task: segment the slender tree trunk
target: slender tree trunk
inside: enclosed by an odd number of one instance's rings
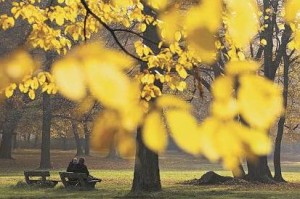
[[[18,148],[17,135],[15,132],[13,135],[13,149],[17,149]]]
[[[147,191],[157,191],[161,190],[161,185],[159,169],[158,162],[158,155],[149,150],[144,144],[142,140],[141,134],[142,130],[141,128],[138,128],[137,133],[137,152],[136,156],[134,174],[134,178],[132,188],[133,193],[134,192]]]
[[[27,135],[27,140],[26,138],[27,146],[30,146],[31,143],[30,142],[31,134],[29,133],[25,134]]]
[[[72,130],[73,132],[76,145],[76,147],[77,151],[76,156],[82,156],[84,154],[82,148],[80,141],[80,138],[77,130],[77,126],[75,121],[73,121],[71,122],[72,126]]]
[[[116,148],[115,144],[113,143],[112,142],[110,149],[110,150],[106,157],[108,159],[120,159],[120,156],[119,156],[117,151]]]
[[[0,149],[0,159],[12,159],[12,134],[10,133],[6,133],[2,134],[2,139]]]
[[[281,159],[280,155],[281,149],[281,145],[284,129],[285,119],[286,119],[285,115],[281,116],[279,121],[278,124],[278,128],[277,135],[275,141],[274,160],[274,165],[275,173],[274,177],[275,181],[282,182],[287,182],[283,179],[281,169]],[[283,76],[284,80],[283,97],[284,101],[284,106],[285,110],[287,108],[288,92],[289,76],[288,72],[289,72],[290,61],[288,56],[286,52],[286,48],[284,49],[285,51],[283,56],[284,68],[284,72]],[[286,27],[284,34],[285,32],[287,38],[290,38],[291,34],[290,27]]]
[[[41,151],[40,168],[44,169],[48,169],[51,168],[50,153],[50,138],[52,114],[51,111],[51,99],[50,95],[45,92],[45,93],[42,94],[43,100],[42,104],[43,108],[43,121],[42,126]],[[46,64],[45,71],[50,71],[50,69],[56,55],[55,52],[48,52],[46,54],[46,58],[47,62]]]
[[[89,156],[90,154],[90,135],[87,124],[85,121],[83,125],[84,126],[84,130],[85,140],[84,138],[85,142],[84,149],[85,156]]]
[[[42,134],[41,151],[40,168],[43,169],[49,169],[51,168],[50,153],[50,140],[51,120],[51,110],[50,95],[46,94],[48,93],[43,93],[43,115]]]
[[[85,151],[85,156],[90,156],[90,134],[88,133],[89,134],[85,134],[85,144],[84,147],[85,145],[84,153]]]
[[[267,41],[267,45],[264,48],[264,53],[263,51],[264,59],[264,76],[272,81],[274,81],[277,69],[278,69],[282,55],[280,51],[276,54],[274,61],[273,46],[274,48],[273,39],[274,34],[276,19],[276,14],[275,14],[268,18],[264,18],[264,24],[268,24],[261,36]],[[247,177],[251,180],[269,183],[273,181],[272,175],[268,165],[267,156],[259,157],[255,163],[247,161],[248,171],[249,171]],[[272,6],[274,9],[274,13],[276,13],[279,5],[277,0],[272,1],[268,0],[263,0],[264,15],[267,15],[266,10]],[[285,47],[281,44],[280,48]]]
[[[22,112],[15,108],[9,98],[5,103],[5,109],[7,110],[7,114],[4,122],[2,127],[3,129],[2,139],[0,149],[0,159],[12,159],[12,151],[13,139],[13,135],[18,123],[22,116]]]
[[[282,116],[279,121],[278,124],[278,128],[277,135],[275,141],[274,158],[274,169],[275,171],[274,180],[278,182],[287,182],[283,179],[282,175],[281,168],[281,154],[280,156],[281,150],[281,143],[283,135],[284,126],[285,120],[285,116]]]
[[[66,137],[62,137],[62,143],[63,147],[62,147],[65,152],[67,149],[67,138]]]
[[[246,175],[243,167],[241,163],[239,165],[239,172],[233,171],[232,172],[234,178],[236,178],[243,179],[245,176]]]
[[[37,148],[38,146],[38,138],[39,138],[38,134],[35,135],[34,148]]]

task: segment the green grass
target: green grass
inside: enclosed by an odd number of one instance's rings
[[[106,159],[95,153],[85,159],[90,170],[91,174],[104,180],[100,184],[98,183],[95,190],[91,191],[84,191],[66,190],[60,182],[55,188],[50,189],[46,189],[24,186],[16,186],[18,182],[24,182],[23,170],[27,170],[37,168],[39,163],[39,150],[19,150],[14,153],[15,160],[0,160],[0,198],[204,198],[213,199],[217,198],[230,199],[238,199],[242,198],[251,199],[261,198],[286,199],[295,199],[300,198],[300,164],[286,156],[287,161],[283,161],[283,177],[290,182],[286,184],[266,185],[258,184],[202,186],[182,185],[181,182],[199,177],[209,170],[213,170],[222,175],[231,175],[231,172],[225,171],[217,164],[212,164],[200,158],[195,158],[184,154],[169,152],[160,157],[161,178],[163,190],[155,193],[143,193],[139,195],[134,195],[130,194],[130,190],[133,176],[133,168],[134,162],[120,159]],[[55,169],[51,171],[51,178],[59,180],[58,172],[64,170],[74,155],[74,151],[63,152],[55,150],[51,152],[51,158]]]
[[[93,175],[103,178],[103,182],[102,182],[96,186],[96,190],[90,191],[82,191],[68,190],[64,189],[62,185],[58,184],[56,188],[50,189],[45,189],[33,187],[16,187],[17,181],[24,181],[23,172],[18,173],[14,172],[9,174],[0,172],[0,198],[117,198],[126,198],[130,197],[139,198],[223,198],[227,199],[232,198],[275,198],[273,199],[287,198],[291,199],[300,197],[300,186],[294,183],[300,182],[300,173],[294,172],[284,173],[285,178],[293,183],[277,185],[251,185],[247,187],[244,185],[228,185],[206,186],[201,186],[181,185],[180,182],[198,177],[202,175],[205,171],[189,171],[175,170],[169,171],[167,170],[161,171],[161,176],[163,188],[162,192],[152,193],[144,193],[138,196],[129,194],[132,180],[133,172],[130,170],[92,170]],[[58,179],[57,171],[51,171],[52,178]],[[225,171],[218,171],[218,173],[225,175],[230,175],[230,173]]]

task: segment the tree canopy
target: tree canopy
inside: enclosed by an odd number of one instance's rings
[[[116,142],[119,152],[125,156],[132,154],[135,146],[134,133],[138,126],[143,125],[143,140],[147,147],[157,153],[163,152],[168,144],[167,131],[172,137],[178,146],[185,151],[194,155],[203,155],[212,161],[222,161],[227,169],[238,170],[240,158],[268,154],[272,149],[270,139],[267,132],[273,123],[283,112],[281,89],[271,81],[261,76],[259,70],[262,63],[249,57],[249,44],[255,43],[262,47],[268,44],[267,39],[258,36],[268,25],[263,23],[273,11],[271,7],[261,12],[261,8],[255,0],[205,0],[193,2],[189,5],[182,5],[182,1],[152,0],[145,1],[133,0],[120,1],[116,0],[64,0],[50,1],[30,0],[13,2],[2,0],[2,3],[10,4],[11,11],[0,16],[0,27],[4,30],[13,28],[16,20],[25,20],[31,27],[26,46],[30,48],[38,48],[48,51],[54,51],[60,54],[60,59],[53,64],[51,72],[36,72],[33,67],[33,62],[28,54],[18,51],[0,60],[2,73],[0,88],[5,90],[6,97],[11,97],[16,88],[34,100],[36,89],[41,88],[49,94],[55,94],[57,90],[64,96],[79,103],[92,96],[106,108],[95,122],[92,138],[94,147],[100,150],[109,148],[111,142]],[[168,87],[172,90],[181,91],[187,89],[187,77],[193,77],[200,89],[203,79],[199,74],[200,69],[209,69],[218,62],[225,64],[224,71],[211,85],[213,98],[209,117],[199,123],[191,112],[191,106],[177,96],[163,93],[160,84]],[[290,42],[289,47],[299,49],[300,44],[299,29],[299,21],[300,3],[296,0],[288,0],[281,12],[285,11],[284,23],[292,27],[294,34],[294,40]],[[110,33],[120,50],[105,47],[104,41],[92,42],[96,39],[89,39],[103,29]],[[142,34],[151,27],[155,27],[160,36],[160,42],[155,42]],[[127,48],[117,34],[121,32],[131,35],[134,45],[134,49]],[[147,67],[133,76],[127,74],[133,67],[145,62]],[[152,15],[144,14],[147,6],[152,7]],[[147,45],[145,41],[157,47],[155,50]]]

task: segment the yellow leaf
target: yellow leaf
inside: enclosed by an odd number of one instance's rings
[[[95,120],[94,124],[91,139],[91,144],[93,149],[97,151],[101,151],[107,153],[109,152],[114,143],[115,134],[116,134],[118,128],[118,124],[114,121],[118,120],[116,113],[109,111],[105,111]]]
[[[153,151],[157,153],[160,153],[164,151],[167,145],[168,141],[166,130],[164,124],[162,120],[162,117],[160,113],[156,111],[152,112],[146,117],[145,122],[143,127],[143,131],[142,135],[143,141],[147,147],[148,148]]]
[[[86,66],[86,72],[88,84],[91,92],[94,96],[106,106],[111,108],[122,109],[122,107],[127,107],[130,102],[128,97],[132,95],[132,91],[130,85],[130,81],[128,77],[123,73],[116,68],[115,67],[107,66],[99,64],[94,64],[92,63]]]
[[[185,79],[187,76],[188,75],[185,69],[182,65],[177,64],[176,66],[176,70],[181,78]]]
[[[269,137],[267,132],[262,131],[254,129],[252,129],[244,127],[242,130],[241,128],[237,131],[237,136],[241,137],[244,141],[250,148],[253,153],[257,155],[265,155],[269,154],[272,150],[272,143],[270,137]]]
[[[46,75],[43,73],[39,73],[38,76],[38,81],[40,84],[41,85],[45,83],[46,81]]]
[[[27,52],[21,51],[16,51],[10,55],[4,60],[0,60],[7,76],[17,82],[24,78],[25,76],[30,74],[34,68],[35,65],[31,57]]]
[[[186,110],[190,110],[191,108],[190,104],[189,104],[183,100],[176,96],[170,95],[163,95],[157,99],[156,104],[159,108],[163,109],[164,108],[176,108]]]
[[[177,84],[176,89],[180,91],[184,91],[186,89],[187,85],[185,81],[180,81],[178,85]]]
[[[147,25],[145,23],[141,23],[140,25],[139,23],[139,29],[141,32],[145,32],[147,28]]]
[[[82,100],[84,101],[81,101],[78,105],[78,111],[76,111],[76,114],[80,115],[78,116],[82,116],[82,115],[89,112],[90,111],[91,111],[95,104],[95,99],[92,97],[87,97]]]
[[[215,116],[220,118],[221,119],[231,119],[235,118],[238,113],[238,105],[235,99],[233,98],[226,100],[215,100],[212,104],[211,109],[211,113]]]
[[[136,152],[136,142],[132,135],[128,135],[124,133],[121,133],[117,135],[117,149],[121,157],[126,158],[133,158]]]
[[[166,13],[163,13],[160,17],[161,22],[162,20],[161,29],[161,37],[163,38],[163,42],[165,39],[168,43],[172,43],[176,41],[176,32],[177,32],[182,29],[180,23],[183,18],[181,17],[183,17],[178,10],[174,9],[172,9],[172,10]]]
[[[260,43],[262,46],[266,46],[267,45],[267,41],[264,39],[263,38],[260,42]]]
[[[218,129],[220,129],[219,123],[217,122],[219,121],[212,117],[209,117],[202,122],[198,129],[199,133],[201,134],[201,138],[199,143],[201,147],[201,151],[205,157],[206,157],[211,161],[217,161],[220,157],[220,155],[217,147],[216,138],[217,137],[216,133]]]
[[[299,21],[300,6],[300,2],[297,0],[287,0],[286,4],[285,5],[285,19],[290,23],[292,23],[298,20]]]
[[[11,98],[9,97],[13,96],[14,90],[9,87],[8,86],[5,90],[5,95],[7,98]]]
[[[260,65],[256,62],[252,61],[231,61],[226,65],[226,69],[225,70],[227,74],[231,75],[235,75],[251,73],[255,72],[259,69]]]
[[[249,45],[249,41],[257,34],[259,29],[258,8],[256,2],[252,0],[243,1],[229,0],[224,1],[226,2],[228,10],[227,25],[228,23],[228,32],[232,39],[235,46],[239,48],[243,48]]]
[[[31,80],[30,85],[31,89],[32,89],[36,90],[39,86],[39,83],[37,78],[35,77]]]
[[[169,0],[149,0],[147,1],[149,5],[153,7],[155,9],[162,9],[166,7],[168,3]]]
[[[213,83],[212,88],[212,92],[215,99],[218,100],[226,101],[231,100],[234,89],[233,87],[234,85],[233,79],[227,76],[220,76],[222,77],[218,77]]]
[[[56,81],[57,86],[59,91],[65,96],[71,99],[76,100],[81,100],[86,94],[86,85],[84,73],[81,66],[74,60],[70,59],[72,58],[68,58],[62,60],[55,63],[52,69],[52,73]]]
[[[29,98],[32,100],[36,99],[35,98],[35,91],[31,89],[30,89],[28,93]]]
[[[177,42],[180,41],[182,36],[180,31],[177,31],[175,34],[175,39]]]
[[[167,122],[170,129],[171,134],[175,142],[180,148],[189,153],[196,155],[200,153],[201,152],[200,139],[201,139],[200,134],[197,127],[197,121],[192,115],[185,111],[181,110],[168,110],[166,113]]]
[[[238,105],[242,116],[250,126],[262,129],[266,129],[270,127],[277,117],[281,116],[283,109],[283,103],[281,90],[272,82],[268,80],[258,76],[252,75],[245,75],[240,78],[240,87],[238,93]]]

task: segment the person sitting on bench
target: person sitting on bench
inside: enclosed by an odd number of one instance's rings
[[[78,162],[77,158],[76,157],[72,159],[67,168],[67,172],[74,172],[76,169]]]
[[[78,162],[75,167],[74,172],[77,173],[86,173],[87,175],[88,176],[89,176],[89,172],[86,165],[84,164],[85,160],[84,158],[80,158]]]
[[[88,170],[86,165],[84,164],[85,160],[84,158],[80,158],[75,168],[74,172],[77,173],[85,173],[88,177],[88,181],[93,180],[97,180],[101,181],[101,179],[96,178],[90,175],[89,171]]]

